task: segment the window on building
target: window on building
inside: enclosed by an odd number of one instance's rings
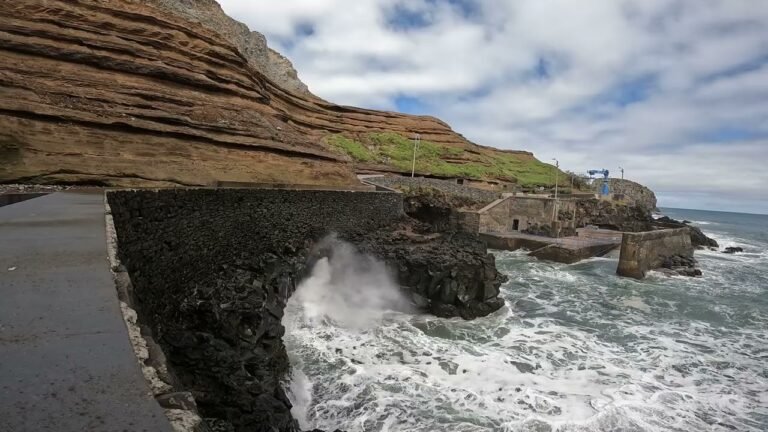
[[[518,231],[519,229],[519,219],[514,219],[513,222],[513,228],[512,226],[513,231]]]

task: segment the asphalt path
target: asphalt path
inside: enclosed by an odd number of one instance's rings
[[[107,258],[103,193],[58,192],[0,208],[0,432],[171,431],[170,424],[152,396],[132,350],[120,310]]]

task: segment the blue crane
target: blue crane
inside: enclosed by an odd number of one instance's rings
[[[603,182],[599,193],[601,196],[605,196],[609,195],[609,184],[608,180],[609,176],[609,170],[604,169],[600,170],[589,170],[588,173],[591,177],[595,175],[600,174],[604,176]]]

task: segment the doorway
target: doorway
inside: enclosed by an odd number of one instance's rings
[[[514,219],[513,221],[512,230],[515,231],[519,231],[519,219]]]

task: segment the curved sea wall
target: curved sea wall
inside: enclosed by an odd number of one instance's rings
[[[401,194],[368,192],[232,189],[171,189],[163,190],[114,191],[107,194],[118,239],[118,256],[130,275],[140,322],[149,328],[167,356],[173,389],[191,393],[206,424],[224,430],[249,431],[263,430],[298,431],[281,383],[290,367],[282,340],[284,329],[281,323],[285,303],[307,271],[308,256],[319,240],[333,232],[365,252],[383,259],[405,289],[424,298],[433,314],[471,318],[488,314],[503,306],[498,289],[503,280],[482,243],[467,235],[451,233],[426,233],[424,226],[404,215]]]

